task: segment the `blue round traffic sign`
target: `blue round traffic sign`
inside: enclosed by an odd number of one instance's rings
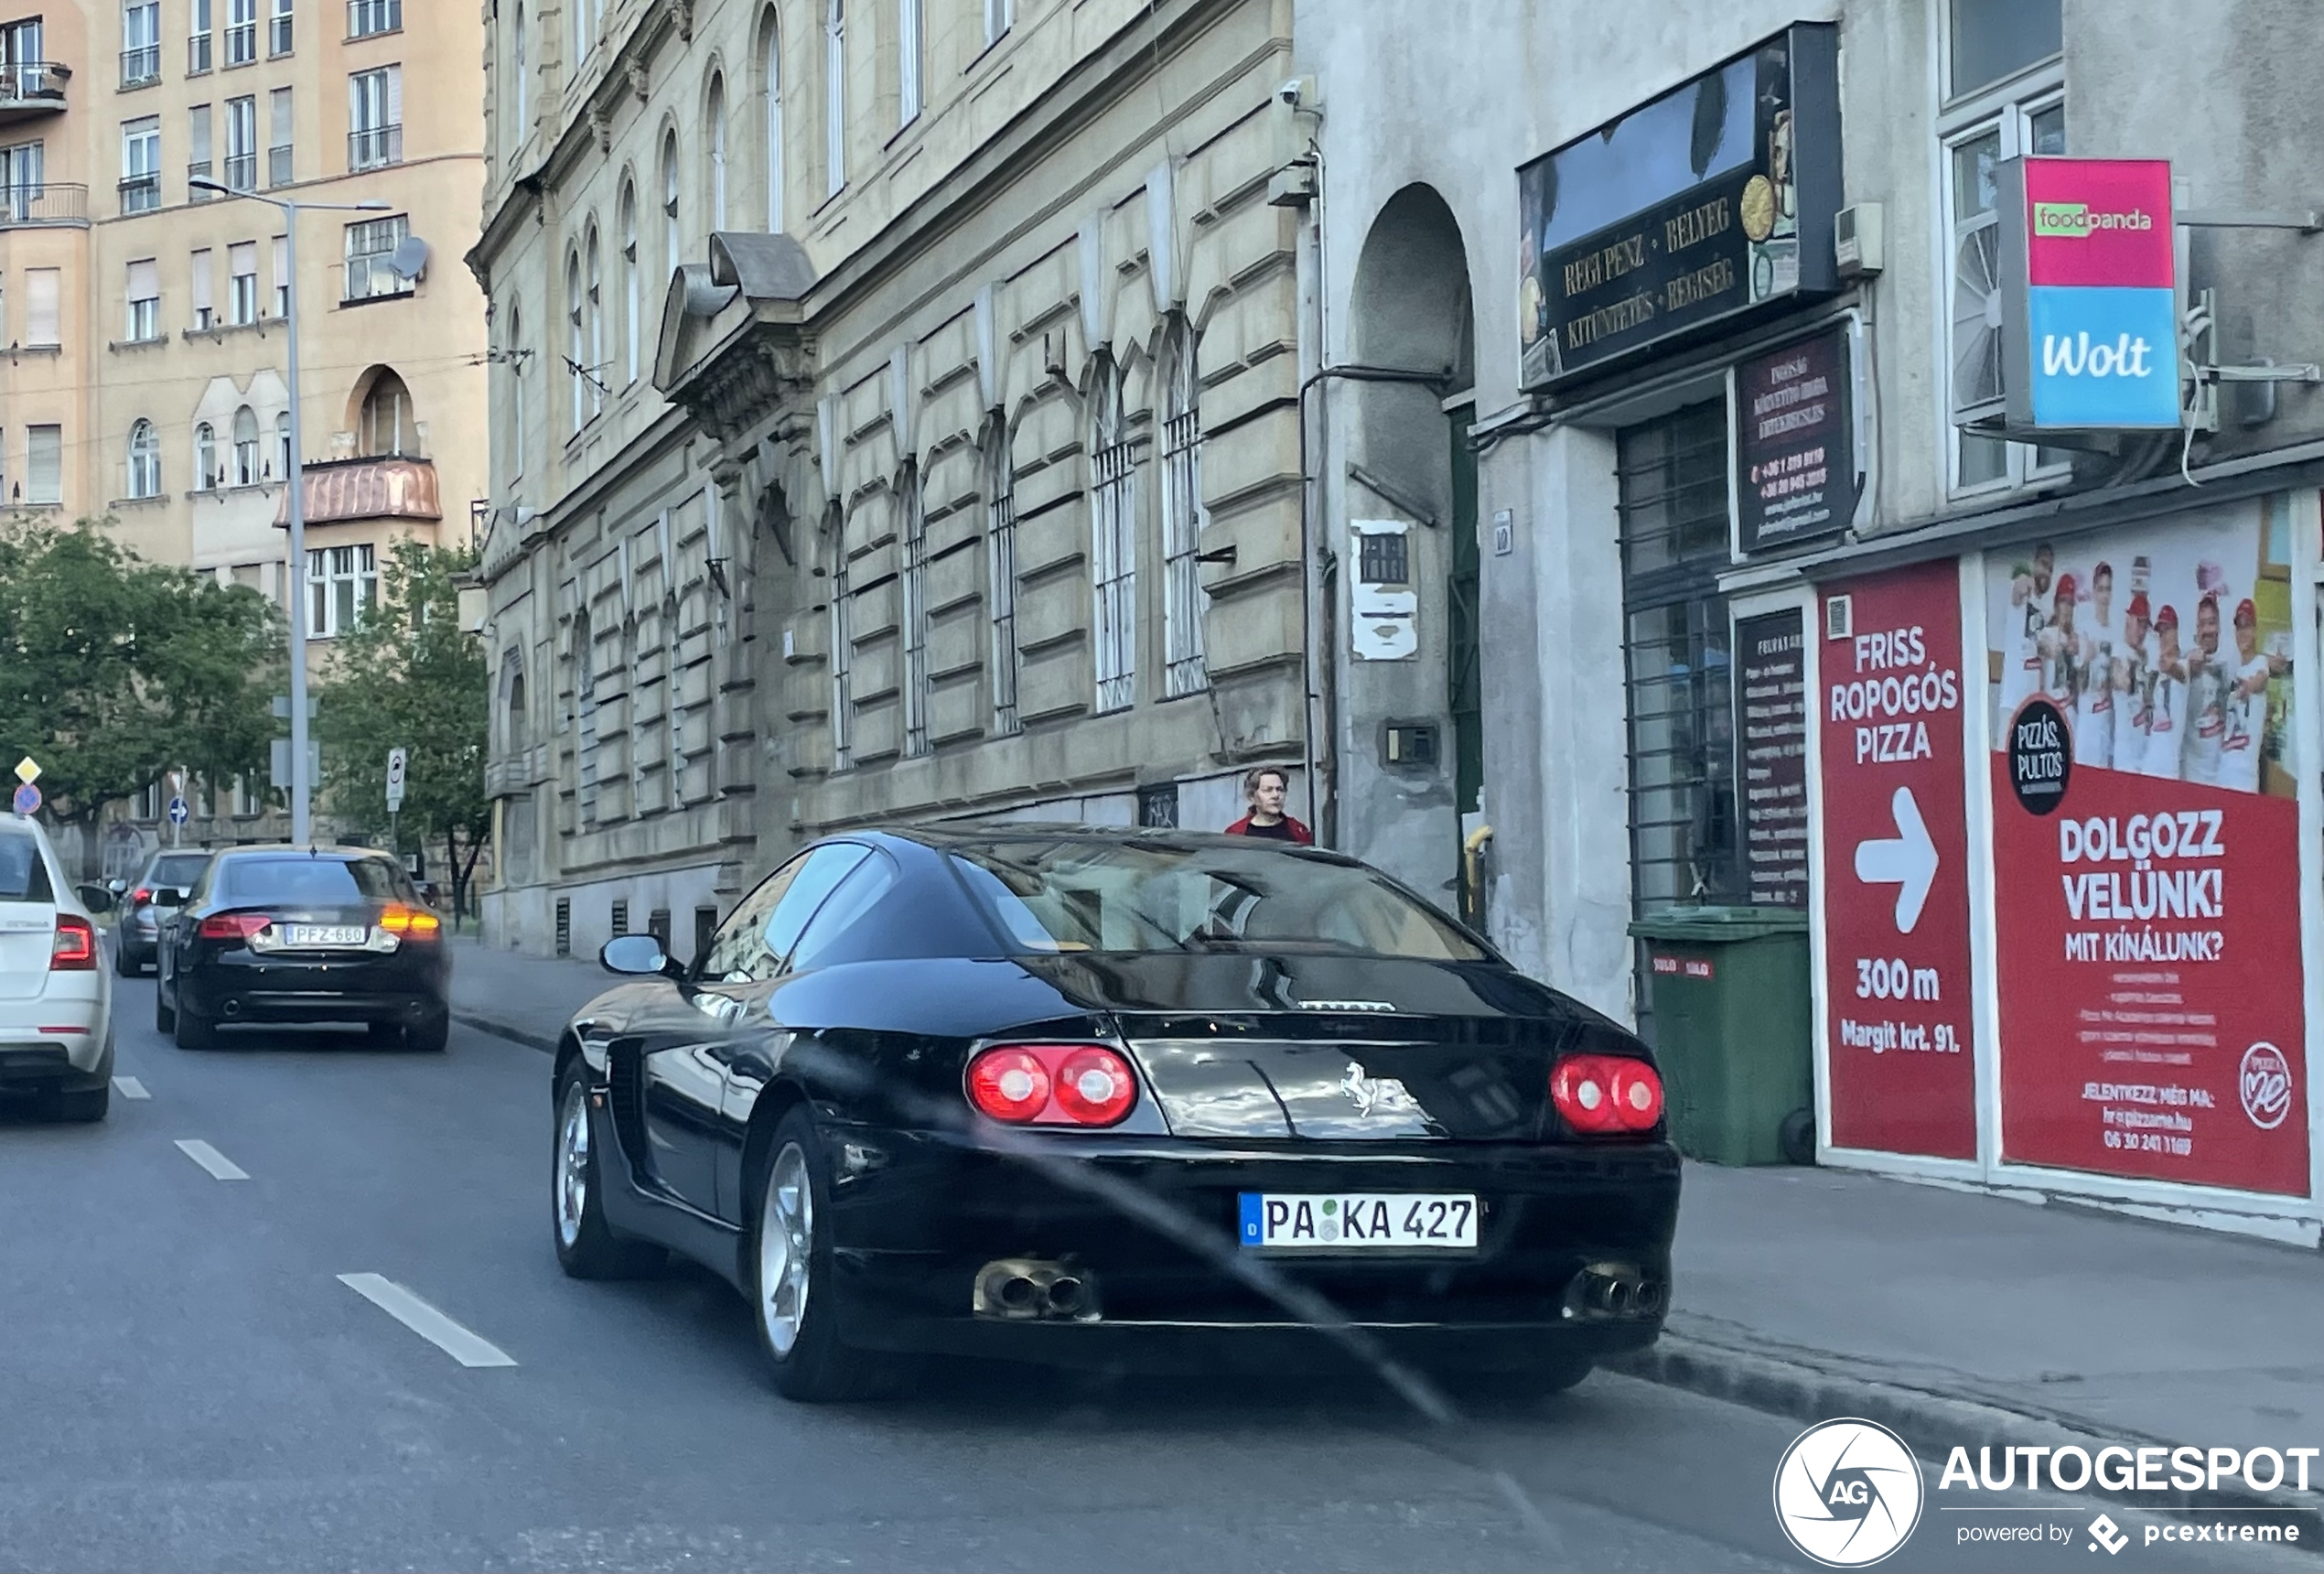
[[[13,805],[16,813],[22,816],[28,816],[38,809],[42,802],[42,794],[37,786],[29,782],[19,784],[13,796]]]

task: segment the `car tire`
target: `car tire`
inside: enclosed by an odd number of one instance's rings
[[[214,1023],[186,1009],[181,999],[173,1008],[175,1043],[180,1050],[194,1051],[208,1050],[215,1046],[217,1030]]]
[[[164,1035],[173,1035],[176,1023],[176,1011],[164,980],[160,978],[156,969],[156,989],[155,998],[154,1023],[156,1033]]]
[[[135,977],[143,975],[143,964],[133,961],[125,942],[122,940],[116,932],[113,963],[113,970],[119,977]]]
[[[106,1119],[109,1109],[111,1085],[108,1082],[88,1089],[63,1090],[53,1094],[52,1111],[55,1118],[63,1123],[93,1124]]]
[[[439,1010],[418,1023],[406,1025],[403,1030],[404,1046],[410,1050],[425,1053],[442,1053],[447,1049],[450,1020],[448,1010]]]
[[[871,1396],[892,1387],[898,1368],[845,1342],[835,1301],[828,1163],[804,1105],[786,1112],[749,1180],[743,1281],[750,1288],[755,1334],[778,1393],[795,1403],[823,1404]]]
[[[668,1254],[653,1244],[618,1236],[606,1221],[602,1206],[600,1151],[588,1111],[586,1063],[576,1058],[559,1079],[556,1094],[556,1127],[553,1148],[552,1208],[553,1239],[561,1268],[572,1278],[602,1280],[640,1278],[665,1266]],[[569,1123],[578,1118],[578,1137]]]

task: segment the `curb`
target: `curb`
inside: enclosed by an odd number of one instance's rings
[[[556,1042],[556,1034],[454,1005],[449,1013],[456,1022],[545,1053],[554,1053]]]
[[[2101,1434],[2081,1423],[1863,1375],[1853,1372],[1737,1349],[1689,1335],[1665,1331],[1656,1345],[1601,1361],[1602,1369],[1811,1424],[1841,1417],[1866,1419],[1889,1428],[1940,1470],[1953,1448],[2080,1447],[2094,1456],[2101,1446],[2172,1448],[2167,1440],[2125,1429]],[[2109,1490],[2094,1482],[2067,1495],[2100,1499],[2143,1510],[2201,1511],[2237,1508],[2297,1512],[2304,1516],[2300,1549],[2324,1558],[2324,1504],[2315,1493],[2260,1492],[2246,1487],[2143,1493]]]

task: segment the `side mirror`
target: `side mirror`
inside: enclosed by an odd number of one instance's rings
[[[117,898],[126,892],[130,889],[128,880],[117,878],[106,882],[106,889]]]
[[[93,884],[81,884],[75,889],[81,902],[92,915],[101,915],[111,911],[114,905],[114,894],[107,886]]]
[[[662,951],[659,940],[649,934],[619,936],[608,942],[601,949],[599,955],[600,965],[609,973],[625,976],[654,976],[672,972],[673,965]]]

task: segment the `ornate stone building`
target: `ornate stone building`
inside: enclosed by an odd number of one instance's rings
[[[1268,201],[1286,141],[1289,0],[568,0],[536,9],[503,3],[489,47],[490,181],[473,267],[492,302],[494,510],[485,555],[496,685],[490,773],[503,854],[485,913],[497,943],[585,954],[614,932],[662,927],[682,956],[746,885],[802,840],[852,824],[995,816],[1219,826],[1240,813],[1239,774],[1263,760],[1303,772],[1307,676],[1299,424],[1297,210]]]

